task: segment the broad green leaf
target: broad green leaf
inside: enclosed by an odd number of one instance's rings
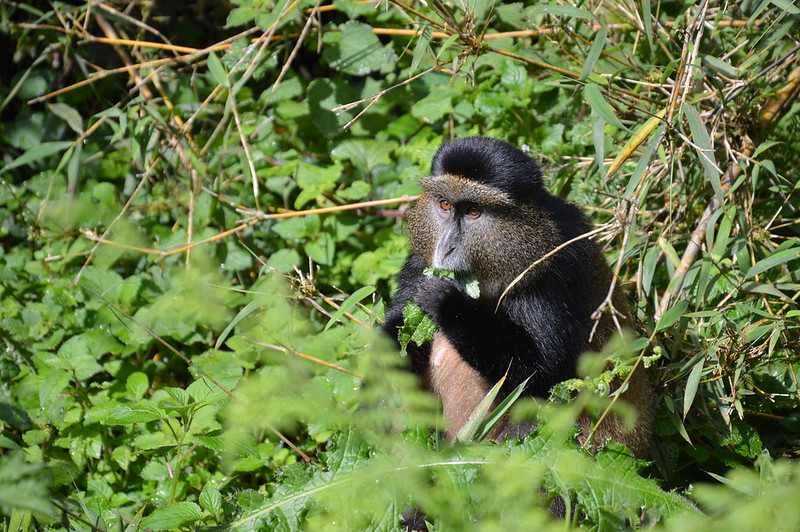
[[[318,264],[327,265],[333,264],[336,248],[336,242],[329,233],[323,232],[318,235],[315,240],[305,243],[304,250],[308,256]]]
[[[123,425],[135,423],[145,423],[161,419],[166,419],[166,412],[154,404],[149,402],[144,402],[134,407],[122,406],[113,409],[106,420],[106,424],[119,425]]]
[[[347,160],[351,161],[354,167],[368,171],[371,171],[379,166],[386,166],[390,164],[392,151],[397,148],[398,144],[393,141],[383,141],[371,139],[349,139],[340,143],[331,150],[331,157],[336,160]]]
[[[612,108],[605,99],[599,87],[593,83],[588,83],[584,88],[584,96],[594,112],[595,111],[605,120],[619,129],[628,130],[617,117]]]
[[[201,492],[198,500],[203,509],[212,515],[218,518],[221,517],[222,511],[222,498],[220,492],[214,487],[210,483],[206,483]]]
[[[331,192],[337,184],[341,176],[343,167],[338,161],[332,165],[326,167],[316,166],[304,163],[299,164],[296,171],[295,178],[297,184],[302,190],[294,202],[295,208],[300,209],[312,200],[318,197]]]
[[[372,72],[383,69],[388,65],[392,65],[397,59],[395,52],[389,47],[384,46],[375,34],[371,26],[362,22],[351,20],[340,25],[341,33],[335,43],[328,43],[323,52],[323,56],[330,64],[334,68],[346,74],[358,76],[364,76]]]
[[[149,387],[149,381],[147,375],[142,372],[135,372],[128,376],[126,383],[126,388],[131,399],[135,401],[139,401],[143,398]]]
[[[202,518],[203,514],[202,509],[196,504],[192,502],[177,502],[166,507],[157,509],[151,514],[144,518],[141,523],[141,528],[156,531],[169,530],[178,528],[189,525]]]
[[[403,325],[398,331],[398,341],[400,345],[402,354],[406,354],[407,345],[412,341],[419,346],[426,342],[433,340],[433,335],[439,328],[420,306],[413,302],[408,302],[403,310]]]

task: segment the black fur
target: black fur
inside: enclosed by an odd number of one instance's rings
[[[431,171],[432,175],[454,175],[464,177],[506,192],[516,201],[524,201],[535,197],[542,188],[541,172],[534,161],[520,150],[501,140],[482,137],[468,137],[446,143],[438,150],[433,159]]]

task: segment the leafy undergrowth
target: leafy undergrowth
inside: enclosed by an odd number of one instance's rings
[[[673,530],[797,530],[800,526],[799,416],[800,238],[797,154],[800,150],[798,8],[790,2],[565,2],[440,4],[237,0],[233,3],[0,3],[0,134],[0,507],[7,529],[120,530],[223,529],[250,530],[397,530],[405,507],[419,506],[436,530],[562,529],[574,526],[611,530],[651,526]],[[580,376],[557,391],[556,401],[517,401],[511,419],[538,421],[536,432],[522,441],[444,443],[436,403],[405,369],[406,360],[375,332],[407,247],[401,219],[442,140],[478,134],[507,139],[541,161],[550,190],[585,207],[632,303],[639,329],[604,352],[621,380],[646,362],[656,365],[654,434],[649,462],[638,462],[613,442],[591,455],[576,443],[577,404],[601,416],[614,405],[610,375],[598,375],[597,356],[585,358]],[[565,499],[569,522],[552,521],[548,507],[556,496]]]

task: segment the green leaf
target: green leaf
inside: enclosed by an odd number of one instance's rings
[[[774,267],[796,259],[800,258],[800,247],[794,247],[789,249],[777,252],[761,260],[748,269],[748,270],[744,278],[749,279]]]
[[[656,331],[661,331],[670,327],[682,318],[688,306],[688,302],[684,300],[678,302],[666,311],[659,320],[656,326]]]
[[[218,519],[222,516],[222,498],[219,491],[210,484],[212,483],[206,483],[201,492],[199,498],[199,502],[203,509]]]
[[[413,74],[417,69],[423,57],[431,51],[430,45],[431,39],[431,30],[429,25],[423,24],[421,27],[422,29],[414,49],[414,53],[410,69],[410,73]]]
[[[0,170],[0,175],[12,169],[35,162],[65,150],[71,146],[72,142],[68,141],[54,141],[52,142],[46,142],[39,144],[22,154]]]
[[[501,421],[513,404],[517,401],[524,391],[530,378],[529,377],[519,385],[498,404],[498,405],[480,424],[475,435],[475,440],[480,441],[486,438],[496,425]]]
[[[419,346],[426,342],[433,340],[433,335],[439,328],[418,304],[410,301],[405,306],[403,312],[403,325],[398,331],[398,341],[400,345],[402,354],[406,354],[407,345],[412,341]]]
[[[347,312],[355,308],[358,303],[376,291],[374,286],[365,286],[357,290],[344,301],[339,308],[331,317],[326,325],[324,330],[327,330],[343,316]]]
[[[596,16],[591,11],[571,6],[544,4],[538,4],[528,10],[531,15],[536,15],[549,14],[588,20],[597,20]]]
[[[654,47],[652,26],[653,24],[651,2],[651,0],[642,0],[642,18],[645,30],[649,45],[652,49]]]
[[[316,262],[323,265],[329,265],[333,264],[336,248],[336,243],[332,236],[327,232],[323,232],[318,235],[316,239],[305,244],[304,250],[309,257]]]
[[[721,174],[716,164],[712,142],[699,114],[697,110],[690,104],[686,103],[684,107],[685,113],[692,133],[693,143],[698,147],[698,156],[703,167],[706,178],[711,185],[720,202],[724,202],[724,193],[721,186],[720,178]]]
[[[584,63],[579,79],[584,80],[592,71],[605,46],[607,34],[607,30],[605,26],[601,26],[597,33]]]
[[[382,141],[370,139],[349,139],[340,143],[331,151],[331,155],[334,160],[349,160],[354,167],[370,171],[379,166],[388,166],[391,162],[391,154],[393,150],[397,148],[398,144],[393,141]]]
[[[295,177],[297,185],[302,189],[295,202],[295,208],[300,209],[310,201],[322,195],[330,193],[334,189],[340,178],[342,173],[342,167],[340,163],[336,162],[335,164],[325,167],[321,167],[303,163],[298,164]]]
[[[628,130],[617,117],[612,108],[605,99],[599,87],[593,83],[588,83],[584,88],[584,96],[591,107],[593,111],[597,112],[601,117],[611,124],[620,129]]]
[[[476,439],[481,423],[487,415],[506,379],[505,374],[487,393],[469,416],[467,420],[459,430],[455,437],[455,441],[466,442]]]
[[[167,415],[160,407],[148,402],[144,402],[134,407],[122,406],[113,409],[106,420],[106,424],[119,425],[123,425],[135,423],[145,423],[161,419],[166,419]]]
[[[685,419],[691,407],[696,395],[699,383],[704,367],[705,359],[701,358],[694,366],[688,378],[684,392],[683,409],[683,418]]]
[[[328,43],[323,52],[323,58],[327,60],[332,67],[346,74],[358,76],[364,76],[372,72],[380,70],[393,63],[397,60],[397,56],[392,49],[383,45],[375,34],[371,26],[361,22],[351,20],[340,26],[341,33],[335,43]]]
[[[217,84],[227,88],[230,86],[230,81],[224,66],[213,51],[208,54],[208,67],[212,78]]]
[[[126,383],[126,388],[130,397],[135,401],[139,401],[143,398],[149,387],[149,381],[147,375],[141,372],[135,372],[128,376]]]
[[[83,120],[79,113],[75,108],[63,103],[52,103],[47,106],[54,114],[66,122],[69,127],[77,134],[82,134],[84,129],[83,126]]]
[[[166,507],[155,510],[153,513],[143,519],[141,523],[141,528],[157,531],[168,530],[186,526],[202,518],[203,514],[202,510],[197,504],[190,502],[177,502]]]

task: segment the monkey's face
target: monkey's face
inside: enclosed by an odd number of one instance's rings
[[[409,239],[413,251],[422,257],[429,266],[452,271],[458,274],[475,276],[481,284],[481,291],[495,292],[501,290],[534,260],[548,250],[542,248],[550,244],[541,241],[540,234],[548,232],[536,229],[536,224],[543,221],[529,205],[517,205],[504,191],[457,176],[445,175],[424,178],[420,183],[425,192],[408,216]]]

